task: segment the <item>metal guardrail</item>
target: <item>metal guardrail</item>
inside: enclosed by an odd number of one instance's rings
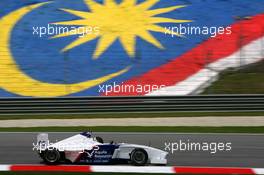
[[[264,95],[225,95],[213,96],[181,96],[137,97],[94,97],[46,98],[0,98],[0,115],[10,115],[8,114],[16,115],[39,114],[75,114],[98,113],[121,113],[128,112],[126,113],[135,112],[233,112],[264,111]]]

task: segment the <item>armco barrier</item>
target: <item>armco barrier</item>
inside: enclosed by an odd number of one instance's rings
[[[0,115],[15,114],[71,114],[94,113],[106,113],[139,112],[207,112],[209,111],[218,112],[255,111],[264,111],[264,95],[225,95],[213,96],[156,96],[134,97],[89,97],[67,98],[0,98]]]
[[[67,165],[55,166],[35,165],[0,165],[0,171],[6,171],[17,172],[21,171],[26,172],[84,172],[91,173],[89,172],[108,173],[144,173],[144,174],[148,173],[171,174],[252,174],[250,175],[259,174],[264,174],[264,168],[241,168],[207,167],[183,167],[155,166],[136,167],[134,166],[91,166]]]

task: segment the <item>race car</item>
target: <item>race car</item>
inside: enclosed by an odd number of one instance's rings
[[[142,166],[151,164],[160,165],[166,165],[167,161],[166,157],[168,153],[162,150],[147,146],[134,144],[120,143],[114,143],[113,141],[109,143],[105,143],[101,137],[93,137],[90,132],[84,132],[54,143],[49,142],[48,134],[42,133],[37,136],[37,149],[38,153],[45,163],[52,165],[70,162],[68,163],[87,164],[129,164],[137,166]]]

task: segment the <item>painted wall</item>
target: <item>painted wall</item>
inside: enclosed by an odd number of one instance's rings
[[[193,92],[203,84],[206,76],[212,76],[204,73],[179,89],[170,88],[189,79],[208,65],[235,53],[244,46],[262,37],[264,32],[261,21],[264,8],[263,2],[258,0],[139,0],[103,0],[56,0],[52,1],[40,0],[0,0],[0,97],[43,97],[76,96],[123,95],[145,95],[164,88],[163,93],[153,93],[157,95],[183,94],[185,95]],[[189,31],[191,27],[195,27],[196,34]],[[253,52],[259,54],[262,46]],[[239,18],[248,21],[240,23]],[[259,61],[258,57],[251,62]],[[195,87],[187,91],[188,87]],[[244,32],[247,36],[241,37]],[[215,37],[217,29],[219,34]],[[238,60],[241,55],[237,54]],[[201,83],[196,86],[197,81]]]

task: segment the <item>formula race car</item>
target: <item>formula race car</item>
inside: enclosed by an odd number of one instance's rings
[[[167,161],[166,157],[168,153],[164,151],[154,148],[147,146],[132,144],[123,143],[119,143],[115,144],[114,142],[108,143],[104,143],[102,138],[98,137],[92,137],[92,134],[89,132],[84,132],[54,143],[49,142],[48,134],[42,133],[37,136],[37,149],[38,153],[45,163],[49,164],[72,163],[99,164],[130,164],[138,166],[142,166],[150,164],[162,165],[166,165]]]

